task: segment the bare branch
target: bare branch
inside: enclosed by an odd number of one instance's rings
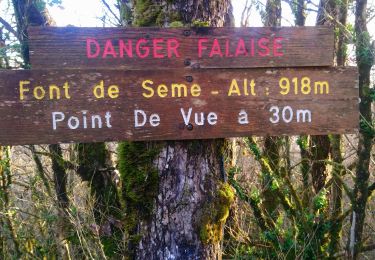
[[[0,18],[0,23],[4,25],[2,26],[6,27],[4,28],[10,32],[19,40],[19,36],[17,32],[13,28],[10,24],[1,17]]]
[[[284,2],[289,4],[290,5],[295,5],[301,7],[303,7],[301,8],[305,11],[315,12],[319,12],[317,11],[319,10],[315,9],[308,8],[304,6],[297,2],[289,0],[281,0]],[[306,3],[310,3],[313,4],[310,1],[306,1]],[[316,5],[314,4],[314,6],[318,6]]]
[[[101,0],[103,4],[108,10],[115,18],[119,24],[121,24],[121,20],[113,11],[109,5],[106,1],[107,0]]]
[[[252,4],[253,6],[252,1],[249,5],[248,0],[246,0],[246,2],[243,10],[241,16],[241,27],[245,27],[249,25],[249,20],[251,12],[252,6]]]

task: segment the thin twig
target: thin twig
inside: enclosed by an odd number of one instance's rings
[[[120,25],[121,23],[121,19],[114,13],[109,5],[106,1],[107,0],[101,0],[101,1],[103,4],[115,18]]]

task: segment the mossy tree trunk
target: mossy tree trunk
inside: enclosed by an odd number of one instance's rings
[[[120,143],[119,158],[120,171],[123,184],[123,197],[126,205],[127,230],[129,238],[129,257],[136,259],[221,259],[221,252],[220,243],[226,219],[229,213],[229,209],[234,197],[233,191],[225,181],[222,159],[224,147],[224,140],[198,140],[194,141],[180,141],[137,143]],[[217,0],[213,1],[199,0],[182,1],[132,0],[133,11],[131,23],[135,26],[189,26],[195,24],[213,26],[219,26],[232,25],[231,5],[229,0]]]
[[[0,147],[0,212],[5,214],[0,215],[0,223],[1,227],[0,238],[0,256],[12,255],[16,259],[22,256],[21,246],[18,240],[17,226],[14,222],[14,218],[11,212],[12,204],[10,199],[11,195],[12,176],[10,170],[10,160],[9,149],[6,147]]]
[[[330,214],[331,224],[329,230],[329,236],[328,253],[330,258],[334,258],[340,248],[342,225],[343,227],[342,208],[342,188],[343,190],[341,178],[344,172],[344,168],[342,165],[343,160],[341,148],[341,135],[332,135],[328,136],[322,136],[312,137],[312,160],[313,158],[312,171],[313,181],[314,187],[317,192],[324,187],[326,176],[326,164],[324,160],[328,159],[329,153],[333,162],[331,173],[333,181],[331,187],[331,207]],[[345,40],[345,28],[341,27],[346,25],[348,4],[346,0],[342,1],[322,0],[320,2],[317,18],[316,25],[333,25],[338,22],[342,25],[336,28],[337,32],[335,35],[335,65],[340,66],[344,66],[347,58]],[[321,160],[321,162],[316,162],[316,160]]]
[[[366,207],[369,194],[369,178],[370,174],[369,169],[371,151],[374,134],[372,119],[371,106],[370,72],[374,62],[374,51],[370,36],[367,27],[367,0],[359,0],[356,2],[355,21],[356,47],[356,56],[359,75],[359,93],[361,101],[359,105],[360,113],[360,131],[358,147],[358,158],[355,181],[355,185],[353,193],[354,197],[353,206],[353,210],[351,218],[351,226],[349,238],[349,259],[357,259],[363,243],[362,238],[365,221]]]
[[[312,191],[311,184],[309,176],[311,166],[310,159],[309,146],[308,148],[309,140],[309,136],[303,135],[297,139],[297,143],[300,149],[301,163],[300,168],[302,179],[303,188],[302,195],[302,203],[304,207],[309,207]],[[306,0],[297,0],[299,1],[290,2],[289,4],[294,15],[295,19],[295,24],[298,26],[305,26],[306,14]]]
[[[271,168],[274,173],[278,174],[281,166],[281,160],[280,155],[281,145],[285,138],[275,137],[266,137],[264,143],[264,153],[268,160]],[[266,211],[273,219],[277,219],[277,207],[279,203],[272,190],[272,185],[273,181],[271,176],[265,172],[262,172],[263,176],[262,177],[263,192],[264,198],[263,205]],[[268,0],[266,4],[266,13],[264,19],[264,26],[281,26],[281,0]]]
[[[81,143],[74,146],[77,154],[77,167],[76,171],[82,181],[87,181],[89,184],[91,195],[94,200],[94,207],[93,211],[95,219],[99,225],[100,225],[108,221],[108,217],[119,217],[120,203],[116,187],[114,181],[112,169],[108,166],[106,162],[108,155],[105,143]]]
[[[17,27],[18,36],[21,46],[21,53],[24,63],[24,68],[29,68],[30,66],[29,48],[28,41],[28,35],[27,30],[28,26],[43,26],[50,25],[54,23],[49,14],[46,8],[46,2],[43,0],[12,0],[13,5],[14,9]]]
[[[312,183],[315,191],[317,193],[324,188],[326,181],[327,177],[327,173],[326,168],[330,150],[330,141],[328,135],[320,135],[316,136],[310,136],[310,152],[311,166],[310,170],[312,179]],[[334,21],[330,20],[338,17],[337,5],[335,0],[321,0],[319,6],[317,18],[316,25],[334,25]]]
[[[343,165],[342,147],[340,135],[330,135],[329,137],[331,145],[331,156],[334,163],[332,167],[332,175],[333,181],[331,189],[332,202],[331,213],[332,224],[330,227],[330,241],[328,249],[330,257],[333,258],[340,248],[341,236],[343,224],[343,220],[337,218],[342,215],[343,207],[343,187],[341,179],[345,172]],[[336,50],[336,66],[346,66],[347,53],[346,50],[347,49],[345,28],[338,28],[335,50]],[[339,22],[344,26],[346,26],[348,9],[348,0],[344,0],[337,3],[336,11],[332,13]]]

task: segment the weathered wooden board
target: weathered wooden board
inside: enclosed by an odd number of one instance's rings
[[[33,68],[95,68],[118,69],[151,69],[184,68],[188,67],[199,68],[240,68],[263,67],[329,66],[333,65],[334,41],[333,27],[273,27],[251,28],[193,28],[189,29],[137,28],[85,28],[67,27],[63,28],[51,27],[31,27],[29,31],[31,64]]]
[[[5,145],[69,142],[85,142],[127,140],[163,140],[212,138],[253,135],[284,135],[307,134],[352,133],[358,126],[358,104],[357,73],[355,68],[336,68],[314,69],[301,68],[299,69],[242,69],[224,70],[218,69],[142,71],[92,70],[56,70],[0,71],[0,144]],[[203,124],[200,115],[204,115]],[[137,122],[134,114],[138,115]]]

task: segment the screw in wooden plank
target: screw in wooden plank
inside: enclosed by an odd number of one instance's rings
[[[184,30],[183,35],[187,37],[191,35],[191,31],[189,30]]]
[[[192,131],[194,127],[190,122],[186,127],[188,131]]]
[[[186,66],[190,66],[191,64],[191,60],[189,59],[185,59],[184,62],[185,67]]]
[[[186,76],[186,81],[188,82],[192,82],[193,81],[193,77],[191,76]]]

